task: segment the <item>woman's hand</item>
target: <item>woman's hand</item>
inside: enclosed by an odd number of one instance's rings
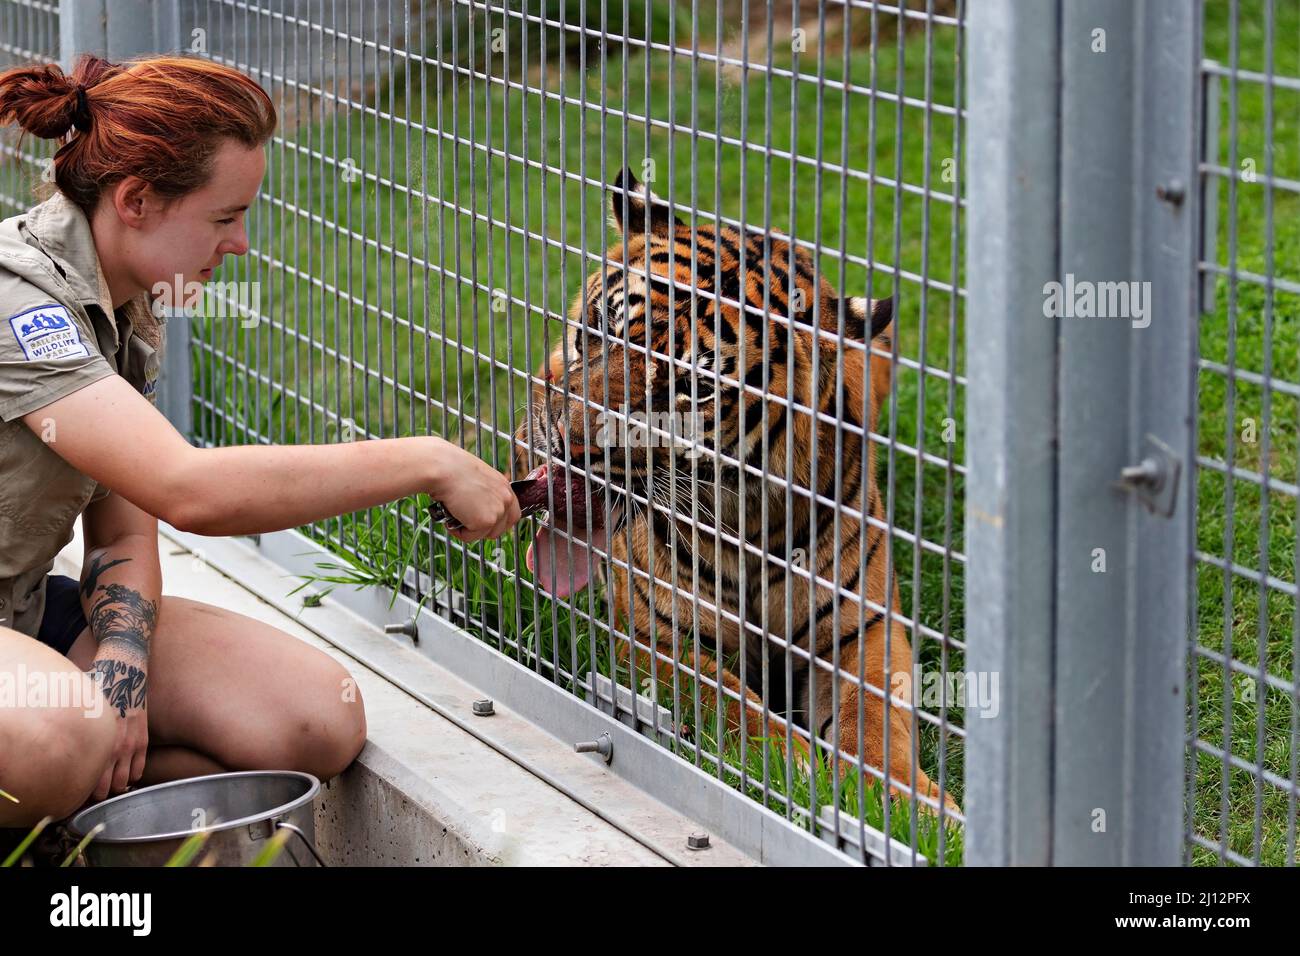
[[[520,506],[510,486],[509,480],[475,455],[441,439],[437,439],[440,444],[435,453],[440,456],[438,471],[439,476],[430,492],[431,497],[442,502],[448,512],[463,525],[449,532],[463,542],[500,537],[521,520]]]
[[[109,706],[118,712],[117,735],[112,754],[93,795],[97,801],[122,792],[143,775],[148,741],[146,700],[147,670],[143,666],[109,657],[96,657],[92,674],[101,687]]]

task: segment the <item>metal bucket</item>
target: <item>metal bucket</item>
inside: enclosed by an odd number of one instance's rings
[[[90,866],[162,866],[194,832],[208,831],[210,835],[195,860],[202,860],[211,855],[216,866],[245,866],[252,862],[277,830],[288,829],[292,834],[271,866],[300,866],[313,856],[318,865],[326,866],[314,846],[314,801],[320,789],[319,780],[309,773],[290,771],[246,771],[209,775],[164,783],[124,793],[78,813],[67,826],[79,841],[100,823],[105,825],[82,852]]]

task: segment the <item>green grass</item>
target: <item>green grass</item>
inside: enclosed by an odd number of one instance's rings
[[[528,85],[528,93],[415,66],[359,95],[368,108],[404,121],[352,111],[320,116],[302,98],[282,135],[326,161],[275,148],[263,191],[286,205],[257,204],[252,219],[254,249],[271,260],[242,262],[222,278],[262,281],[261,311],[276,322],[248,331],[229,321],[202,319],[201,337],[218,351],[196,350],[196,431],[210,443],[336,441],[346,419],[367,436],[444,433],[504,470],[507,444],[526,398],[519,371],[534,371],[559,334],[560,318],[600,250],[615,241],[603,188],[625,166],[654,160],[654,189],[689,219],[691,208],[773,228],[867,257],[885,270],[821,257],[820,270],[849,294],[889,295],[897,286],[888,267],[962,286],[963,226],[950,205],[895,191],[881,177],[952,193],[947,160],[958,154],[951,117],[889,102],[801,83],[725,68],[633,49],[566,46],[566,64],[538,56],[556,42],[509,23],[510,65],[481,56],[487,20],[457,35],[457,63]],[[345,559],[321,576],[399,588],[406,568],[418,567],[466,600],[462,622],[489,643],[577,694],[591,670],[610,673],[609,614],[601,593],[585,592],[571,606],[542,599],[516,572],[531,529],[465,549],[423,526],[423,499],[414,499],[303,529]],[[1202,468],[1198,480],[1198,548],[1295,582],[1295,502]],[[1285,681],[1292,678],[1295,605],[1286,593],[1261,589],[1233,574],[1227,603],[1222,572],[1199,566],[1197,645],[1220,652],[1230,635],[1233,658]],[[1252,416],[1262,436],[1254,443],[1233,442],[1233,463],[1291,483],[1297,481],[1297,401],[1207,371],[1200,374],[1200,454],[1227,460],[1229,438]],[[1291,382],[1300,382],[1300,306],[1295,295],[1274,292],[1268,342],[1262,288],[1219,278],[1217,306],[1200,324],[1202,355]],[[1269,864],[1285,863],[1287,796],[1253,774],[1197,757],[1192,824],[1200,835]],[[838,801],[843,812],[857,812],[856,781],[835,792],[832,773],[794,774],[762,747],[710,732],[706,720],[694,741],[673,741],[682,755],[756,796],[788,796],[794,808]],[[895,524],[943,547],[962,548],[964,484],[946,468],[882,450],[878,476]],[[964,461],[964,390],[902,367],[880,431],[943,460]],[[938,634],[963,639],[965,606],[962,564],[894,539],[890,559],[900,582],[902,612]],[[930,367],[965,372],[963,335],[951,295],[906,278],[898,285],[900,354]],[[1290,778],[1290,699],[1261,685],[1251,703],[1238,676],[1226,727],[1233,754]],[[908,96],[952,104],[956,54],[952,29],[908,29],[901,61]],[[1267,272],[1264,187],[1239,181],[1235,197],[1236,251],[1229,249],[1230,196],[1220,184],[1217,262]],[[729,53],[739,53],[733,16],[705,10],[695,30],[680,6],[673,26],[656,4],[653,23],[634,31],[713,52],[720,22]],[[876,54],[863,44],[850,49],[849,74],[855,84],[898,89],[898,42],[892,18],[879,18]],[[1225,738],[1223,667],[1200,657],[1194,675],[1199,738],[1221,746]],[[1293,194],[1274,194],[1272,253],[1277,274],[1300,282],[1300,209]],[[894,812],[890,831],[935,861],[961,862],[961,835]],[[1242,83],[1238,94],[1237,161],[1250,156],[1265,173],[1263,88]],[[964,759],[958,738],[924,727],[921,764],[961,799]],[[1296,94],[1278,89],[1273,109],[1274,175],[1297,179]],[[1275,69],[1300,76],[1300,4],[1279,2]],[[1240,65],[1263,70],[1262,2],[1242,3]],[[959,649],[913,632],[913,649],[925,670],[965,667]],[[1227,5],[1207,5],[1206,55],[1228,62]],[[773,64],[806,75],[817,73],[817,43],[795,58],[777,25]],[[782,153],[872,172],[876,182],[842,178]],[[845,74],[839,41],[829,40],[824,73],[833,82]],[[1226,165],[1231,119],[1225,83],[1220,143]],[[527,157],[530,166],[466,146],[470,142]],[[879,793],[863,800],[867,820],[882,822]],[[867,16],[855,11],[855,37],[871,37]],[[343,227],[341,235],[303,218],[307,213]],[[712,133],[764,147],[756,151],[713,139]],[[776,799],[772,807],[807,825],[800,813]],[[1217,854],[1197,848],[1193,863],[1217,862]],[[680,129],[624,119],[624,110]],[[940,438],[950,418],[954,441]]]
[[[1287,682],[1295,680],[1296,605],[1292,596],[1204,563],[1198,566],[1196,644],[1230,656],[1248,669],[1225,680],[1225,666],[1197,654],[1194,666],[1198,738],[1281,777],[1294,780],[1291,734],[1296,716],[1290,694],[1267,685],[1265,674]],[[1199,375],[1199,454],[1291,484],[1297,483],[1298,399],[1204,369]],[[1264,496],[1259,485],[1202,467],[1198,474],[1197,548],[1293,584],[1297,579],[1296,499],[1276,491]],[[1200,351],[1203,358],[1293,384],[1300,383],[1300,296],[1221,276],[1216,279],[1216,306],[1200,323]],[[1193,821],[1197,834],[1236,853],[1274,866],[1287,863],[1288,798],[1286,792],[1251,771],[1229,767],[1210,754],[1197,753]],[[1263,275],[1269,272],[1270,237],[1265,186],[1240,179],[1218,182],[1216,263]],[[1234,111],[1229,81],[1221,82],[1219,161],[1222,166],[1266,174],[1268,119],[1264,86],[1239,81]],[[1300,94],[1277,88],[1272,106],[1272,175],[1293,180],[1300,178]],[[1274,191],[1271,234],[1272,271],[1279,279],[1300,282],[1300,196]],[[1276,3],[1274,71],[1300,77],[1300,3]],[[1241,3],[1236,57],[1242,70],[1265,71],[1264,3]],[[1205,56],[1230,66],[1233,48],[1227,4],[1207,5]],[[1219,853],[1198,846],[1190,852],[1194,863],[1218,863]]]

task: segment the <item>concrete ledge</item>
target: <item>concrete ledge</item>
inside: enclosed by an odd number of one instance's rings
[[[330,865],[751,865],[755,862],[713,836],[711,849],[697,854],[685,850],[686,836],[700,827],[609,772],[595,760],[573,753],[571,743],[560,741],[497,704],[494,717],[466,718],[483,740],[433,710],[420,696],[451,713],[469,715],[480,691],[327,598],[293,618],[255,595],[208,563],[201,547],[192,552],[164,535],[159,536],[165,594],[203,601],[267,623],[332,655],[354,675],[367,711],[368,742],[355,763],[339,777],[324,782],[315,817],[317,846]],[[264,584],[284,573],[251,550],[239,549],[238,577]],[[405,690],[322,638],[322,634],[347,632],[349,647],[401,678]],[[79,576],[82,547],[79,533],[56,561],[55,573]],[[548,782],[502,754],[503,750],[542,772]],[[302,582],[284,576],[284,594]]]

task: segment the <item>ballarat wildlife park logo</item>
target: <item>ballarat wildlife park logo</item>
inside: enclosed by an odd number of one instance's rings
[[[1049,281],[1043,285],[1044,302],[1043,315],[1054,318],[1107,318],[1130,319],[1134,328],[1145,328],[1150,325],[1151,285],[1150,281],[1110,281],[1096,282],[1076,279],[1072,273],[1066,273],[1065,282]]]

